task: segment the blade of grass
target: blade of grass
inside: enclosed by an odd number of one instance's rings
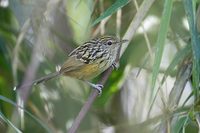
[[[47,131],[50,133],[53,132],[44,124],[42,124],[44,123],[28,111],[22,107],[16,104],[16,103],[9,99],[1,95],[0,96],[0,100],[4,101],[16,107],[21,109],[32,118],[38,123]]]
[[[184,125],[187,120],[188,122],[188,118],[189,117],[185,116],[181,118],[178,118],[177,123],[176,121],[175,125],[172,130],[173,132],[174,133],[180,133],[182,128],[183,128]]]
[[[170,76],[170,73],[174,71],[175,67],[185,59],[187,55],[188,56],[191,52],[191,46],[189,43],[186,47],[181,50],[177,52],[172,61],[165,72],[164,76],[162,80],[161,85],[163,84],[165,80],[168,76],[169,74]]]
[[[186,118],[182,127],[182,133],[185,133],[186,126],[187,126],[189,122],[189,118],[190,119],[188,115],[187,114],[187,118]]]
[[[165,72],[161,82],[160,87],[156,90],[156,94],[158,93],[161,88],[161,87],[168,76],[169,74],[170,76],[170,73],[174,71],[175,67],[182,62],[183,62],[183,61],[191,52],[191,46],[189,43],[187,46],[178,52],[176,54],[172,61]],[[150,113],[153,106],[153,102],[155,101],[156,97],[156,95],[153,99],[153,101],[151,105],[150,106],[149,113]]]
[[[122,8],[124,6],[129,3],[129,0],[116,0],[116,2],[115,3],[110,6],[112,7],[110,7],[104,12],[100,15],[101,16],[97,18],[92,24],[92,26],[96,25],[96,24],[105,18],[111,15],[117,11],[117,10]]]
[[[190,79],[192,71],[192,65],[191,61],[186,64],[181,65],[181,68],[180,66],[176,77],[176,79],[174,85],[171,91],[170,92],[168,101],[167,105],[169,109],[173,109],[173,108],[178,106],[179,102],[181,97],[186,84],[189,79]]]
[[[150,104],[151,106],[154,102],[153,98],[154,99],[155,99],[157,90],[154,89],[155,87],[156,80],[158,75],[161,61],[164,48],[164,46],[165,38],[166,38],[169,25],[171,14],[172,10],[173,2],[172,0],[165,0],[163,13],[162,14],[160,29],[159,28],[158,37],[156,43],[156,48],[155,59],[153,67],[152,79],[151,84],[151,88],[152,92],[150,100],[151,100],[151,104]]]
[[[196,98],[198,98],[199,92],[197,91],[199,91],[198,87],[199,89],[200,73],[200,39],[198,37],[198,33],[196,24],[195,9],[196,9],[195,6],[195,2],[193,1],[187,0],[183,0],[184,7],[188,21],[190,30],[191,40],[192,44],[193,60],[193,70],[192,74],[193,78],[193,86],[195,91],[194,92],[194,96],[195,94]]]
[[[18,133],[23,133],[14,125],[13,125],[11,121],[5,117],[5,116],[0,110],[0,116],[2,119],[3,120],[9,125],[12,127],[13,127],[14,130]]]
[[[190,98],[192,98],[192,97],[194,94],[194,92],[192,91],[183,103],[182,106],[183,107],[184,107],[186,103],[187,103]]]

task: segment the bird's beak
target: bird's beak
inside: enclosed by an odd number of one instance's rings
[[[121,45],[122,44],[126,42],[128,42],[128,40],[124,39],[125,40],[120,40]]]

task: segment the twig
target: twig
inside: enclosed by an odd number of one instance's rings
[[[147,46],[149,53],[151,61],[152,59],[153,61],[153,54],[151,46],[150,41],[147,34],[146,30],[142,22],[141,25],[141,26],[143,30],[144,36]],[[138,10],[138,4],[136,0],[134,0],[134,2],[137,12]]]
[[[96,37],[100,32],[101,28],[101,24],[100,26],[99,24],[92,34],[92,38]],[[105,25],[107,23],[110,18],[110,16],[106,17],[104,20],[103,18]]]
[[[19,59],[20,45],[21,45],[23,40],[24,40],[24,36],[25,36],[30,25],[30,19],[27,19],[21,29],[21,33],[19,35],[17,39],[16,44],[13,51],[13,55],[12,68],[14,80],[14,84],[17,84],[17,67],[19,66],[17,66],[19,63]]]
[[[137,28],[140,24],[144,18],[151,6],[155,0],[148,0],[143,2],[141,6],[136,14],[123,38],[129,40],[128,42],[123,44],[122,47],[121,53],[119,53],[119,57],[121,57],[122,56],[130,41],[133,37],[137,29]],[[97,90],[93,90],[89,97],[87,101],[84,105],[80,111],[78,115],[74,121],[74,122],[68,132],[71,133],[75,133],[79,126],[81,122],[90,108],[92,104],[96,98],[98,94]],[[98,82],[103,85],[104,85],[112,71],[112,70],[111,66],[103,75],[101,80]]]
[[[133,37],[137,29],[146,15],[151,6],[155,0],[145,0],[141,5],[139,9],[138,9],[136,14],[129,26],[124,36],[123,35],[123,40],[124,38],[130,41]],[[121,57],[128,46],[129,42],[128,42],[124,44],[123,43],[122,49],[120,54],[120,58]]]
[[[100,34],[103,35],[104,35],[105,31],[105,26],[106,22],[104,18],[100,23]],[[101,0],[99,1],[100,5],[100,11],[103,12],[104,12],[104,9],[103,0]]]
[[[117,11],[116,18],[116,36],[119,37],[120,37],[121,26],[122,22],[122,9],[120,9]]]

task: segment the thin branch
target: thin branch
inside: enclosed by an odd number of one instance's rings
[[[101,28],[101,25],[98,25],[98,26],[94,31],[92,34],[92,38],[96,37],[100,32]],[[104,23],[106,24],[110,18],[110,16],[109,16],[104,19],[103,20]]]
[[[104,18],[100,23],[100,34],[103,35],[104,35],[105,31],[105,26],[106,22]],[[100,5],[100,11],[103,12],[104,12],[104,4],[103,6],[104,0],[101,0],[99,1]]]
[[[30,25],[30,19],[27,19],[21,29],[21,31],[17,39],[16,44],[13,51],[13,55],[12,68],[14,80],[14,84],[17,84],[17,70],[19,62],[19,58],[20,46],[21,45],[23,40],[24,40],[24,37],[26,34]]]
[[[70,128],[68,132],[71,133],[75,133],[84,117],[85,117],[86,114],[89,110],[94,101],[98,95],[99,91],[98,93],[97,89],[93,89],[93,90],[88,99],[84,105],[74,121],[74,122],[71,128]],[[106,70],[103,74],[102,78],[101,79],[98,83],[99,84],[100,84],[104,85],[106,82],[108,78],[112,71],[112,67],[110,67],[110,68]]]
[[[146,42],[149,53],[151,61],[152,59],[153,61],[153,54],[150,42],[148,37],[147,34],[146,30],[143,24],[144,23],[141,23],[141,27],[142,27],[144,33],[144,37]],[[139,9],[138,4],[136,0],[134,0],[134,4],[136,8],[137,12],[138,11],[138,7]]]
[[[137,29],[146,15],[152,5],[155,0],[144,0],[137,12],[134,18],[128,28],[123,38],[124,39],[126,39],[130,41],[133,37]],[[122,50],[120,56],[121,57],[128,46],[129,42],[128,42],[124,44],[123,43]]]
[[[122,9],[120,9],[117,11],[116,18],[116,36],[119,37],[120,37],[121,26],[122,20]]]
[[[144,0],[142,4],[135,16],[128,28],[128,29],[123,38],[129,40],[128,42],[123,44],[121,52],[123,53],[119,53],[119,57],[121,57],[125,51],[128,46],[129,43],[132,39],[137,29],[141,23],[151,6],[155,0]],[[98,92],[97,90],[93,90],[89,97],[87,101],[84,105],[80,111],[78,115],[74,121],[74,122],[68,132],[71,133],[75,133],[77,130],[79,126],[86,114],[90,108],[92,104],[96,98],[98,94]],[[107,71],[105,71],[103,75],[101,80],[98,82],[103,85],[104,85],[112,71],[112,70],[111,66]]]

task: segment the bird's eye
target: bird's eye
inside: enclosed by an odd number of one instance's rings
[[[108,40],[107,45],[112,45],[112,41],[109,41]]]

